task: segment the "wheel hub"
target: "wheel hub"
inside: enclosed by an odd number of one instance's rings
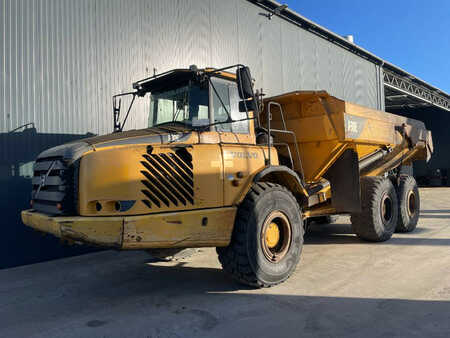
[[[280,239],[280,231],[278,225],[274,222],[272,222],[268,227],[267,231],[266,232],[266,243],[269,248],[274,248],[278,243]]]
[[[286,215],[279,211],[272,211],[267,217],[263,225],[261,233],[261,244],[265,258],[272,263],[280,261],[287,253],[290,247],[292,234],[291,225]]]
[[[389,223],[392,218],[393,204],[392,200],[388,194],[385,194],[381,200],[381,215],[383,223],[385,224]]]
[[[415,194],[413,190],[411,190],[408,192],[407,201],[407,209],[409,216],[412,216],[416,211],[416,198]]]

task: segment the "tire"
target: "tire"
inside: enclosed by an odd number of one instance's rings
[[[351,214],[352,229],[355,234],[362,239],[367,241],[380,242],[390,239],[396,228],[398,216],[398,203],[396,191],[392,183],[388,178],[376,177],[361,177],[361,204],[362,208],[361,212]]]
[[[397,187],[398,205],[398,219],[396,228],[396,232],[406,233],[414,231],[416,227],[419,218],[420,210],[420,198],[417,184],[413,176],[401,176]]]
[[[296,200],[290,191],[280,185],[267,182],[258,182],[253,185],[246,197],[239,207],[236,217],[231,242],[227,247],[220,247],[216,248],[223,270],[241,283],[255,287],[269,287],[280,283],[288,279],[295,269],[300,258],[303,244],[303,223],[300,209]],[[269,235],[278,233],[278,237]]]

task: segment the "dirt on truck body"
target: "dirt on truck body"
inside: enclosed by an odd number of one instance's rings
[[[114,96],[114,130],[112,134],[77,141],[46,150],[38,156],[34,166],[32,209],[21,212],[23,222],[34,229],[50,233],[67,241],[124,249],[141,249],[169,256],[185,248],[216,247],[223,269],[240,282],[257,287],[273,286],[287,279],[298,264],[303,244],[304,225],[311,220],[326,222],[333,215],[350,214],[354,231],[360,238],[370,241],[386,241],[397,231],[408,232],[415,229],[419,215],[420,199],[415,181],[408,169],[414,160],[428,160],[433,150],[431,136],[422,122],[356,105],[331,96],[324,91],[296,91],[265,99],[261,92],[254,92],[249,68],[241,64],[220,69],[199,69],[195,66],[185,69],[177,69],[136,82],[132,92]],[[149,100],[148,127],[140,130],[122,131],[135,100]],[[119,100],[122,95],[132,95],[132,102],[122,120]],[[234,67],[237,73],[227,72]]]

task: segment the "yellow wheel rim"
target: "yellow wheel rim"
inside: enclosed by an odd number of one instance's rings
[[[413,190],[411,190],[408,192],[407,201],[407,209],[409,216],[413,217],[412,216],[416,211],[416,198],[415,194]]]
[[[262,226],[260,239],[263,253],[266,259],[272,263],[276,263],[283,259],[289,250],[291,244],[292,232],[291,225],[286,215],[280,211],[274,209],[266,218]]]
[[[274,222],[272,222],[268,227],[268,229],[266,231],[266,243],[269,248],[273,248],[278,244],[280,237],[280,231],[278,225]]]

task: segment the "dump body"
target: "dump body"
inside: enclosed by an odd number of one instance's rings
[[[296,149],[293,136],[284,134],[275,134],[275,142],[288,144],[293,158],[294,170],[303,173],[306,182],[318,182],[347,149],[354,150],[360,163],[372,155],[382,151],[382,156],[377,156],[379,161],[373,161],[375,165],[365,167],[361,175],[379,175],[396,167],[401,164],[409,164],[414,160],[427,160],[433,151],[431,132],[426,130],[425,125],[419,121],[353,104],[331,96],[326,91],[297,91],[266,99],[265,109],[269,109],[268,102],[280,103],[284,117],[277,106],[271,106],[271,128],[284,130],[283,117],[285,121],[286,129],[295,133],[295,137],[300,157],[296,157]],[[280,147],[279,152],[287,157],[286,148]]]

